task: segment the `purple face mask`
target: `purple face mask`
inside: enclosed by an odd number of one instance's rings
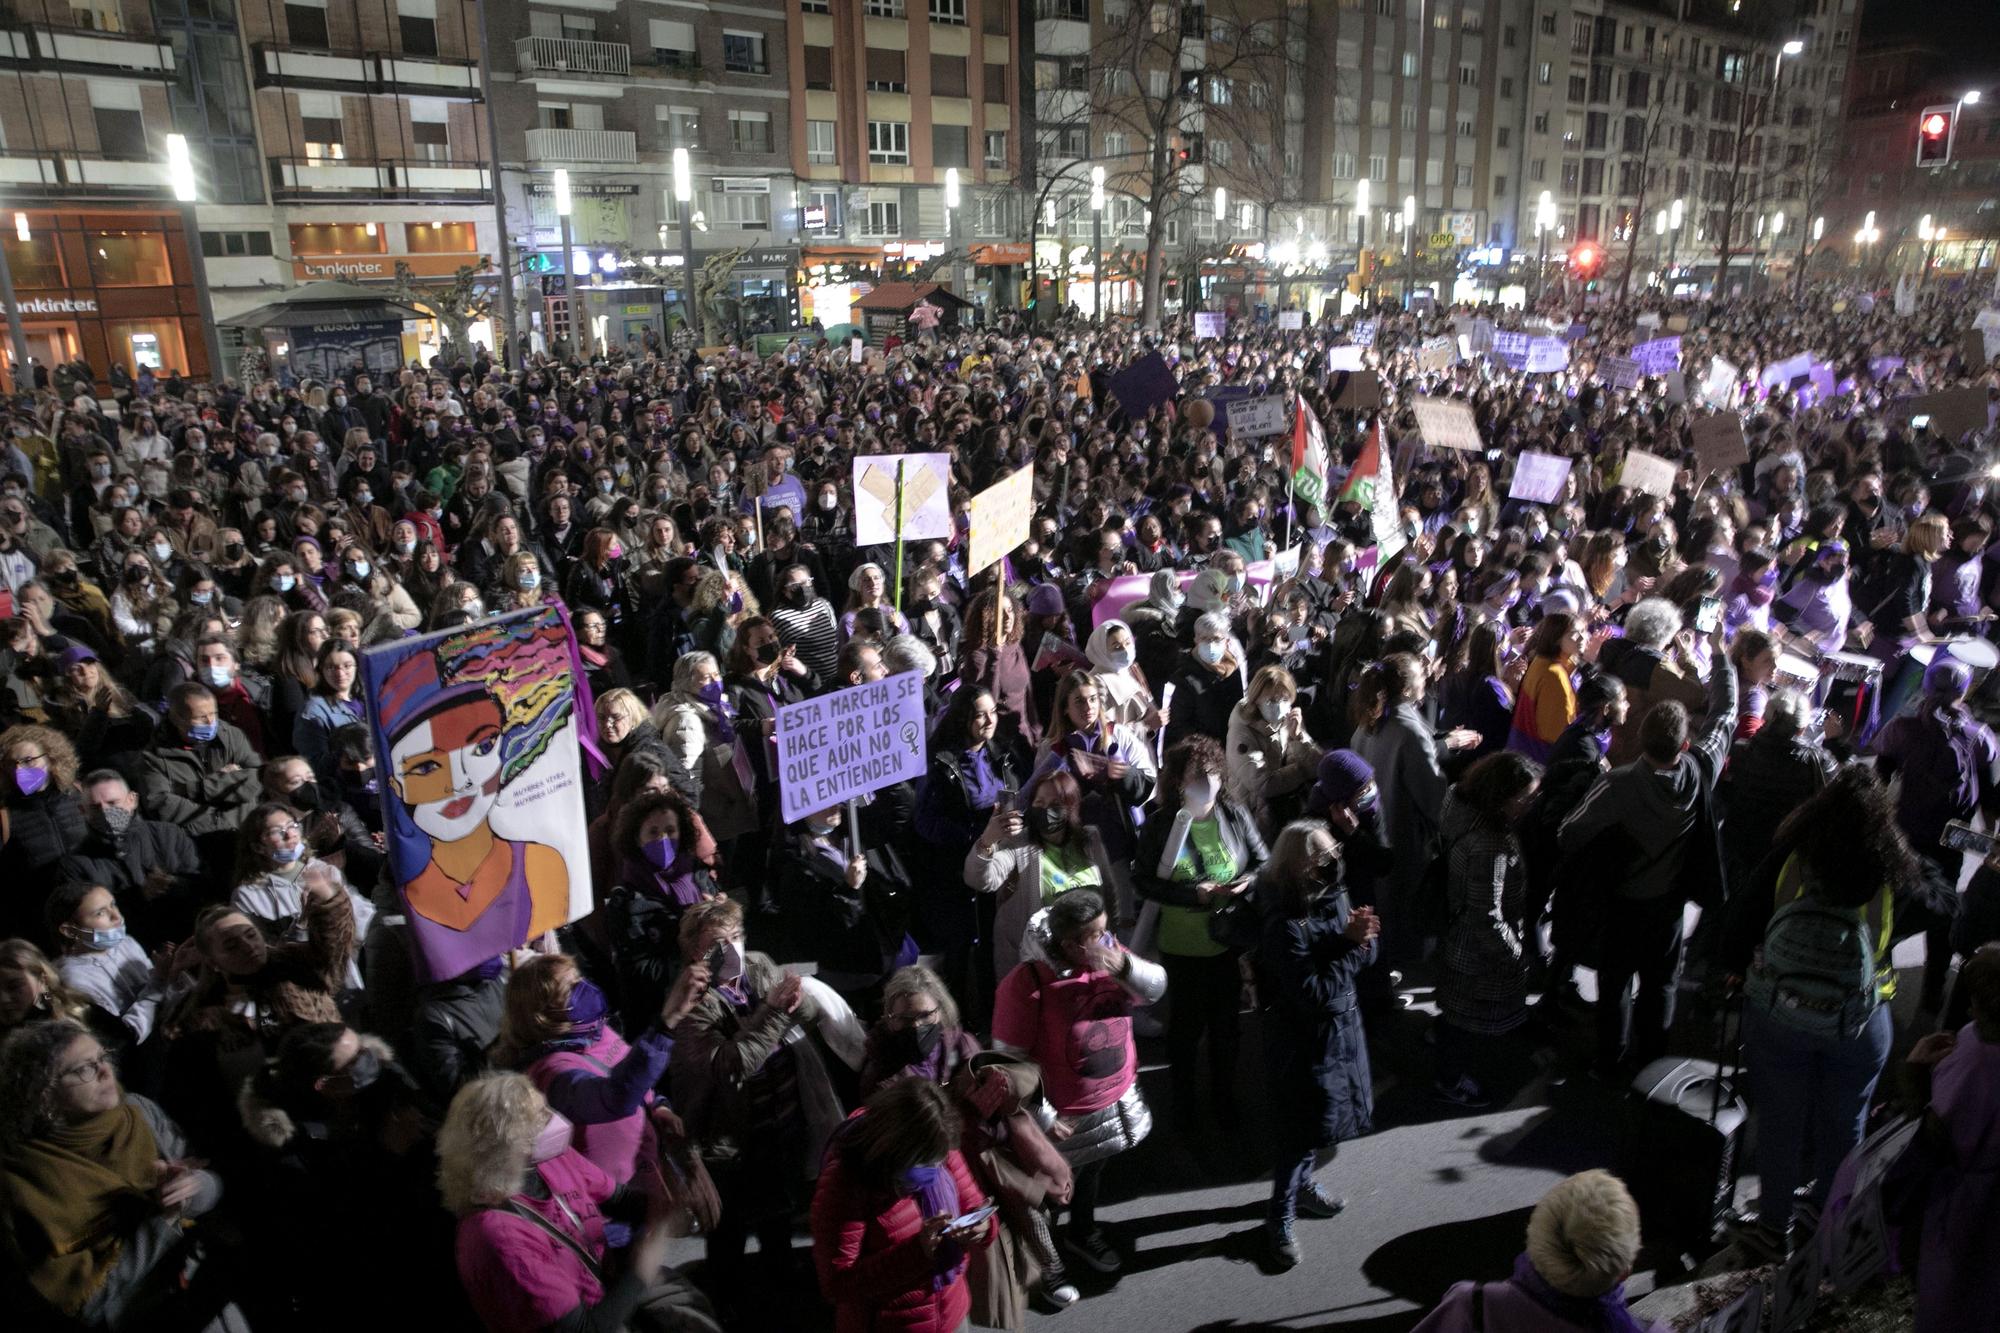
[[[641,850],[646,862],[658,871],[664,871],[673,863],[677,850],[674,841],[669,837],[662,837],[644,844]]]
[[[603,992],[588,978],[579,977],[574,984],[568,1003],[567,1014],[572,1036],[594,1035],[594,1030],[600,1028],[608,1010],[608,1001]]]

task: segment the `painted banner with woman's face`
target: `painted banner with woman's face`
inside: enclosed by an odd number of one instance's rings
[[[372,707],[390,870],[402,897],[420,971],[429,980],[453,978],[589,911],[591,898],[572,642],[556,608],[541,606],[454,630],[378,645],[362,655],[363,678]]]

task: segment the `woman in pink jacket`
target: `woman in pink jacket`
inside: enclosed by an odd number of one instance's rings
[[[957,1148],[961,1130],[948,1093],[922,1078],[899,1078],[881,1087],[836,1135],[821,1171],[812,1207],[813,1252],[822,1293],[835,1307],[835,1333],[959,1333],[971,1308],[966,1279],[966,1251],[991,1245],[997,1229],[986,1199]]]
[[[1667,1329],[1633,1315],[1626,1306],[1623,1283],[1630,1273],[1640,1245],[1639,1210],[1621,1181],[1606,1171],[1592,1170],[1569,1177],[1546,1193],[1530,1215],[1524,1253],[1516,1259],[1512,1275],[1504,1281],[1455,1283],[1437,1307],[1412,1333],[1659,1333]]]

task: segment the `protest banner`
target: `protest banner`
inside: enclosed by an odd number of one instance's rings
[[[1637,344],[1632,350],[1631,357],[1646,375],[1664,375],[1679,368],[1681,338],[1677,335],[1660,338]]]
[[[1445,398],[1417,397],[1411,401],[1419,432],[1425,444],[1431,447],[1478,451],[1484,448],[1471,407],[1465,403]]]
[[[971,501],[966,553],[966,568],[968,575],[980,573],[1022,544],[1027,538],[1033,510],[1033,473],[1030,467],[1022,467],[974,496]]]
[[[1093,603],[1092,610],[1093,629],[1109,620],[1120,619],[1128,608],[1146,598],[1150,590],[1151,575],[1144,573],[1117,576],[1094,586],[1104,590]],[[1176,571],[1177,582],[1183,589],[1191,582],[1198,570]]]
[[[1421,371],[1435,373],[1451,369],[1458,361],[1458,348],[1453,338],[1443,336],[1426,340],[1417,353],[1417,364]]]
[[[773,741],[780,785],[782,821],[789,824],[896,783],[920,779],[928,770],[922,675],[913,671],[830,692],[778,710]]]
[[[898,517],[900,511],[900,541],[948,539],[955,533],[949,498],[951,460],[949,454],[937,453],[861,455],[852,460],[855,542],[863,546],[888,544],[899,540]]]
[[[1691,444],[1701,470],[1713,474],[1736,468],[1749,461],[1749,454],[1740,418],[1735,412],[1722,412],[1695,420],[1690,429]]]
[[[1720,357],[1712,357],[1708,372],[1699,386],[1697,395],[1699,400],[1717,407],[1729,406],[1731,397],[1741,376],[1740,368]]]
[[[1635,490],[1664,498],[1671,498],[1678,467],[1671,461],[1641,450],[1631,450],[1626,456],[1620,475],[1620,484]]]
[[[1287,425],[1285,403],[1276,396],[1241,400],[1230,405],[1228,427],[1233,434],[1245,438],[1257,438],[1282,433]]]
[[[1352,337],[1354,342],[1364,347],[1370,346],[1375,342],[1377,331],[1377,323],[1374,319],[1357,321],[1352,328]]]
[[[401,899],[420,976],[430,981],[453,978],[590,912],[593,903],[578,723],[578,680],[573,639],[557,606],[541,606],[453,630],[376,645],[361,656],[361,681],[370,709],[389,875]]]
[[[1327,372],[1332,373],[1342,371],[1357,371],[1363,369],[1363,348],[1358,345],[1340,345],[1328,349],[1326,356]]]
[[[1179,383],[1164,357],[1156,350],[1111,377],[1106,388],[1125,415],[1136,420],[1142,418],[1160,403],[1171,401],[1179,394]]]
[[[1220,339],[1226,335],[1227,316],[1225,312],[1198,311],[1194,315],[1194,330],[1196,339]]]
[[[1514,370],[1525,370],[1531,338],[1527,333],[1496,330],[1492,335],[1489,356]]]
[[[1559,337],[1538,337],[1530,340],[1525,357],[1525,372],[1532,374],[1560,372],[1567,369],[1569,360],[1568,344]]]
[[[1759,378],[1759,386],[1767,390],[1789,388],[1796,380],[1802,380],[1808,376],[1813,359],[1810,353],[1801,353],[1766,366]]]
[[[1328,386],[1333,407],[1338,410],[1367,411],[1379,408],[1382,403],[1379,379],[1373,371],[1360,369],[1350,372],[1340,372],[1333,377]]]
[[[1616,355],[1603,357],[1599,363],[1600,374],[1614,389],[1629,390],[1637,387],[1642,377],[1641,367],[1635,359]]]
[[[1893,356],[1885,356],[1871,359],[1868,364],[1869,375],[1876,380],[1886,380],[1902,369],[1905,364],[1905,358]]]
[[[1572,466],[1572,460],[1566,457],[1525,450],[1518,458],[1508,498],[1541,504],[1553,503],[1561,493]]]

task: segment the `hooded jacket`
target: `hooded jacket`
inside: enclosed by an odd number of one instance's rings
[[[1136,1005],[1154,1003],[1166,993],[1167,979],[1164,968],[1120,947],[1124,974],[1078,970],[1055,960],[1046,908],[1035,914],[1024,937],[1022,961],[1002,981],[996,996],[993,1032],[994,1048],[1032,1059],[1042,1070],[1047,1097],[1059,1115],[1080,1116],[1103,1110],[1117,1102],[1137,1079],[1138,1065],[1129,1011]]]
[[[1630,704],[1625,722],[1614,728],[1609,758],[1614,766],[1629,764],[1639,757],[1639,727],[1645,715],[1655,703],[1671,700],[1681,702],[1692,714],[1702,706],[1704,699],[1702,684],[1669,660],[1662,650],[1643,647],[1625,638],[1606,640],[1599,652],[1598,667],[1625,682]],[[1734,726],[1734,704],[1730,723]]]
[[[259,799],[258,771],[261,761],[242,732],[229,722],[219,722],[217,737],[206,743],[189,743],[171,717],[163,720],[151,746],[141,758],[140,792],[146,809],[151,816],[180,825],[192,838],[220,832],[233,834]]]

